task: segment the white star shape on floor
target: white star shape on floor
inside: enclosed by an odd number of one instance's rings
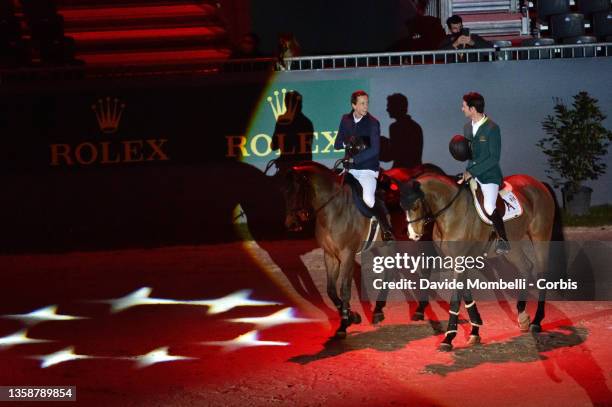
[[[47,342],[53,342],[49,340],[36,339],[28,338],[27,335],[27,330],[22,330],[15,333],[0,338],[0,348],[6,348],[11,347],[16,345]]]
[[[223,341],[214,341],[200,342],[204,345],[218,346],[222,347],[224,351],[229,352],[242,348],[248,347],[267,346],[286,346],[290,344],[288,342],[270,341],[259,341],[259,332],[256,330],[252,330],[231,340]]]
[[[25,324],[29,326],[48,321],[63,321],[83,319],[87,319],[86,317],[58,314],[57,311],[58,305],[51,305],[46,307],[38,309],[29,313],[21,314],[15,314],[3,315],[2,317],[10,319],[16,319],[21,321]]]
[[[75,360],[86,359],[93,359],[97,358],[93,356],[74,354],[74,347],[68,347],[61,350],[51,354],[46,355],[35,356],[31,358],[37,359],[41,361],[41,368],[45,368],[66,362]]]
[[[247,323],[254,324],[258,330],[272,327],[278,325],[297,323],[306,323],[316,321],[309,319],[296,317],[294,316],[295,312],[293,308],[286,308],[267,316],[261,317],[252,317],[229,319],[230,322]]]
[[[175,304],[176,304],[176,301],[165,299],[153,298],[149,297],[153,289],[149,287],[143,287],[123,297],[104,300],[95,300],[91,302],[107,303],[111,305],[111,312],[116,313],[135,306],[144,305]]]
[[[242,290],[217,299],[193,300],[176,300],[150,297],[152,290],[150,287],[143,287],[121,298],[92,301],[111,304],[111,312],[116,313],[135,306],[144,305],[183,305],[204,306],[208,307],[207,314],[216,314],[224,312],[240,306],[260,306],[279,305],[279,303],[275,302],[253,300],[249,299],[252,290]]]
[[[218,299],[195,301],[186,301],[183,303],[194,305],[204,305],[208,306],[207,314],[219,314],[230,310],[236,307],[245,306],[261,306],[280,305],[280,303],[276,302],[253,300],[249,299],[252,292],[251,290],[241,290]]]
[[[144,368],[158,363],[182,360],[193,360],[197,358],[174,355],[169,355],[168,351],[168,347],[164,347],[156,349],[144,355],[121,357],[95,356],[75,354],[74,347],[68,347],[48,355],[42,355],[29,357],[41,361],[41,368],[45,368],[63,363],[69,361],[87,359],[104,359],[125,360],[136,361],[136,368]]]
[[[154,350],[144,355],[135,356],[131,357],[124,357],[118,359],[131,360],[136,361],[136,368],[142,368],[147,367],[158,363],[174,361],[181,360],[194,360],[198,358],[181,356],[177,355],[169,355],[168,351],[168,347],[163,347]]]

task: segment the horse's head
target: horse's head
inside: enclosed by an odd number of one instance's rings
[[[422,191],[420,183],[416,180],[410,180],[410,181],[403,183],[400,188],[400,206],[405,212],[408,226],[409,238],[412,240],[418,240],[424,235],[426,225],[432,220],[430,214],[429,208],[426,202],[424,192]]]
[[[313,197],[313,188],[309,174],[304,168],[296,166],[286,172],[286,182],[284,191],[286,207],[285,227],[290,231],[296,232],[302,230],[305,223],[311,221],[314,216],[314,208],[312,203]]]

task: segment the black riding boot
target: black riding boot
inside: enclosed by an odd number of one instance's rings
[[[388,219],[388,212],[385,205],[383,201],[379,199],[376,199],[374,207],[372,208],[381,228],[382,236],[383,241],[394,241],[395,239],[392,231],[392,227]]]
[[[507,254],[510,250],[510,245],[507,238],[504,223],[501,216],[496,208],[489,217],[492,222],[498,237],[496,245],[496,254]]]

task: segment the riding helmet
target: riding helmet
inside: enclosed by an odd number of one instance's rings
[[[461,161],[465,161],[471,159],[471,148],[470,143],[464,136],[460,135],[454,135],[449,144],[449,150],[451,154],[456,160]]]

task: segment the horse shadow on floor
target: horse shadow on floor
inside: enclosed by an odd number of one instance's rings
[[[429,321],[429,324],[409,324],[391,325],[383,326],[373,331],[351,334],[342,340],[331,338],[324,344],[324,348],[316,354],[295,356],[288,361],[303,365],[328,358],[335,357],[348,352],[356,351],[366,349],[372,349],[383,352],[390,352],[402,349],[411,342],[439,335],[444,332],[443,325],[440,321]]]
[[[549,359],[544,353],[557,349],[576,346],[585,342],[588,336],[588,332],[585,328],[569,326],[558,327],[565,332],[554,331],[535,334],[526,334],[513,338],[506,342],[498,342],[472,347],[458,349],[452,353],[453,359],[452,365],[440,364],[434,364],[425,366],[425,372],[445,376],[450,373],[463,371],[469,369],[475,368],[485,363],[533,362]]]
[[[560,383],[564,381],[563,377],[558,376],[558,372],[562,372],[573,379],[586,393],[593,405],[608,405],[612,399],[612,393],[608,387],[605,373],[585,343],[590,334],[586,328],[563,325],[556,328],[559,330],[535,334],[526,334],[513,338],[507,342],[487,344],[475,347],[459,349],[452,353],[454,361],[451,365],[435,364],[425,366],[424,372],[436,374],[444,377],[450,373],[459,372],[474,368],[487,363],[502,363],[517,362],[521,363],[541,362],[546,373],[553,382]],[[572,347],[579,347],[573,355],[566,353],[552,356],[545,353],[564,348],[567,349]]]

